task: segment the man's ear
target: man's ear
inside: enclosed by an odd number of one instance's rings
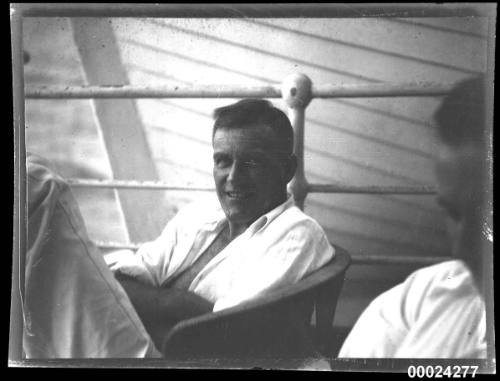
[[[290,182],[294,176],[297,168],[297,158],[295,154],[291,154],[286,160],[285,167],[285,177],[286,183]]]

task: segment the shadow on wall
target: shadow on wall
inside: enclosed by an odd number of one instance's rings
[[[402,60],[416,62],[422,64],[451,70],[470,75],[478,74],[478,72],[467,68],[439,62],[423,58],[376,48],[369,46],[354,43],[301,31],[260,21],[252,20],[244,20],[244,21],[255,25],[262,26],[275,30],[283,31],[297,36],[309,38],[319,41],[344,47],[361,50],[367,52],[376,53],[385,56]],[[434,29],[437,30],[444,30],[462,35],[483,38],[484,40],[485,37],[472,33],[463,32],[459,33],[456,31],[444,28]],[[429,27],[431,26],[425,24],[413,22],[405,22],[402,20],[397,20],[403,24],[417,26],[415,25]],[[383,21],[394,21],[390,18]],[[374,82],[380,82],[374,79],[369,79]]]

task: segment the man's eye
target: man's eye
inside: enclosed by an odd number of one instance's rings
[[[216,158],[215,157],[214,162],[217,167],[223,168],[226,167],[230,165],[230,161],[226,158]]]
[[[249,160],[245,160],[245,165],[249,167],[257,167],[261,165],[261,162],[259,160],[253,159],[247,159]]]

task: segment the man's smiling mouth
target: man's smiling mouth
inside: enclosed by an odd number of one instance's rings
[[[244,200],[249,198],[253,196],[254,192],[250,191],[227,191],[226,194],[230,199],[239,200]]]

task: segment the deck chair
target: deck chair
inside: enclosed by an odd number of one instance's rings
[[[294,285],[281,288],[265,296],[222,311],[202,315],[179,322],[168,333],[162,343],[161,349],[166,359],[205,359],[209,358],[226,359],[236,358],[240,359],[271,358],[304,358],[317,355],[329,343],[315,343],[313,338],[331,338],[331,330],[338,297],[343,284],[345,273],[350,264],[350,255],[342,248],[335,245],[336,255],[329,263]],[[316,324],[311,324],[314,313]]]

